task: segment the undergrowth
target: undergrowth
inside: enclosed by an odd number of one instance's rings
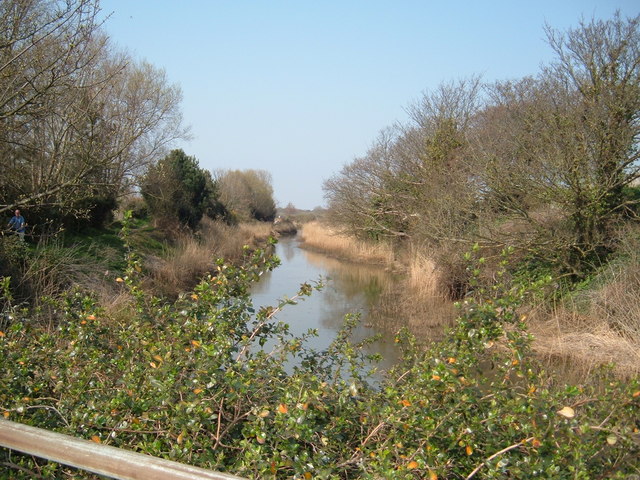
[[[394,337],[403,350],[402,360],[381,379],[374,382],[362,344],[352,343],[349,333],[358,320],[347,316],[343,329],[326,351],[313,351],[306,340],[313,332],[299,338],[292,336],[286,324],[273,320],[273,314],[302,300],[320,286],[305,282],[294,296],[271,306],[256,306],[251,303],[250,287],[264,272],[276,267],[278,260],[257,249],[242,267],[222,262],[189,293],[169,302],[148,294],[140,280],[141,263],[134,251],[128,251],[126,274],[113,280],[133,298],[127,313],[109,315],[90,294],[75,291],[55,301],[64,317],[55,330],[39,327],[29,310],[7,307],[3,314],[8,321],[0,336],[0,410],[5,418],[115,446],[251,478],[349,479],[358,478],[412,479],[531,478],[566,479],[623,478],[640,473],[640,386],[638,378],[619,383],[603,369],[600,389],[570,385],[562,388],[551,387],[550,378],[530,354],[530,338],[518,309],[533,289],[511,284],[501,269],[493,286],[476,288],[476,296],[461,303],[458,323],[445,339],[426,350],[405,330]],[[82,473],[5,450],[0,453],[0,461],[7,469],[1,478],[82,478]],[[471,282],[479,278],[483,261],[469,255]]]

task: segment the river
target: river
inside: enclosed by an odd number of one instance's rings
[[[353,340],[358,341],[380,333],[383,337],[369,347],[369,352],[380,354],[383,359],[378,366],[382,370],[394,364],[399,356],[392,335],[381,327],[380,314],[374,315],[381,294],[389,283],[399,280],[396,276],[380,267],[344,262],[323,254],[300,248],[298,240],[294,237],[284,237],[279,240],[275,253],[281,259],[281,265],[273,271],[265,274],[252,290],[253,301],[256,308],[267,305],[277,305],[278,299],[295,296],[302,283],[322,280],[325,287],[294,305],[289,305],[276,315],[276,319],[290,325],[291,332],[297,336],[304,335],[310,328],[317,329],[318,335],[310,340],[310,347],[320,350],[325,349],[332,341],[343,324],[345,315],[349,313],[359,313],[361,320],[353,333]]]
[[[255,307],[277,305],[279,298],[295,296],[301,284],[322,279],[325,285],[322,290],[314,292],[296,305],[288,305],[275,318],[289,324],[291,333],[300,337],[310,329],[316,329],[319,335],[310,339],[310,347],[320,351],[329,346],[341,327],[346,313],[359,313],[362,319],[353,332],[353,340],[358,341],[381,333],[381,339],[369,346],[369,353],[379,353],[383,360],[377,365],[382,371],[397,362],[399,353],[394,340],[394,332],[404,325],[424,344],[442,338],[446,328],[452,324],[455,312],[451,302],[414,298],[410,309],[394,309],[388,302],[402,301],[389,294],[393,283],[398,284],[400,277],[377,266],[342,261],[321,253],[301,248],[297,237],[284,237],[279,240],[274,253],[281,259],[281,265],[273,271],[265,274],[251,291]],[[546,360],[541,357],[548,369],[559,373],[559,377],[571,378],[576,382],[585,380],[589,375],[576,367],[574,362],[565,360],[566,364],[552,357]]]

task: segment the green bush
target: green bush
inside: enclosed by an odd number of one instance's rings
[[[141,192],[150,212],[162,223],[179,224],[195,229],[205,213],[213,218],[223,217],[226,213],[226,209],[218,202],[218,185],[212,178],[209,172],[200,168],[196,157],[187,156],[183,150],[174,150],[157,164],[149,166],[146,173],[141,180]]]
[[[65,319],[54,332],[36,327],[26,311],[12,311],[13,321],[0,337],[0,410],[9,419],[115,446],[251,478],[395,478],[399,479],[540,478],[564,479],[619,478],[640,473],[638,419],[640,415],[640,385],[637,379],[619,383],[603,372],[602,389],[579,387],[550,388],[550,379],[529,354],[529,339],[518,309],[528,290],[501,281],[461,304],[460,320],[444,341],[424,350],[408,332],[398,332],[396,342],[404,349],[401,361],[381,379],[373,380],[361,345],[352,343],[349,333],[358,320],[349,316],[333,344],[325,351],[312,351],[305,339],[291,336],[287,325],[273,320],[274,314],[312,293],[316,285],[303,284],[295,297],[255,311],[249,289],[264,271],[277,267],[277,260],[257,250],[243,268],[222,263],[189,294],[167,303],[146,293],[137,277],[140,266],[134,254],[129,256],[127,274],[118,281],[133,299],[130,315],[109,316],[92,297],[77,291],[60,299],[57,305]],[[0,462],[16,467],[1,478],[30,478],[36,468],[33,458],[3,451]],[[65,467],[47,465],[50,477],[60,477]],[[482,268],[471,268],[472,284]]]

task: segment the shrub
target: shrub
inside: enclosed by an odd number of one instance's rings
[[[130,195],[122,202],[121,209],[122,212],[131,211],[132,218],[137,219],[145,219],[149,216],[148,207],[146,203],[142,197],[138,196]]]
[[[196,158],[188,156],[181,150],[173,150],[170,154],[155,165],[151,165],[142,179],[141,186],[141,192],[151,212],[160,222],[168,225],[175,223],[195,229],[205,212],[211,216],[224,215],[226,210],[218,201],[217,183],[213,180],[209,172],[200,168]]]
[[[347,316],[344,327],[327,351],[312,351],[303,338],[291,337],[287,325],[273,320],[274,314],[309,295],[317,285],[303,284],[295,297],[256,310],[251,301],[250,287],[264,271],[274,268],[278,261],[256,250],[242,268],[218,262],[214,274],[207,276],[191,293],[168,303],[147,294],[138,282],[139,261],[130,254],[126,275],[118,281],[134,300],[126,317],[110,317],[91,297],[81,293],[67,295],[57,304],[65,319],[55,332],[37,329],[23,312],[14,312],[15,320],[0,337],[0,357],[3,361],[0,379],[0,405],[6,418],[121,447],[253,478],[553,478],[620,478],[640,471],[637,417],[640,413],[640,386],[637,379],[621,383],[605,377],[602,391],[580,387],[550,388],[548,377],[529,356],[529,337],[517,309],[528,292],[503,280],[488,289],[477,288],[478,297],[462,303],[459,322],[444,341],[424,350],[409,333],[399,332],[395,339],[405,352],[399,364],[378,381],[373,380],[361,347],[349,339],[358,319]],[[10,478],[31,478],[34,459],[4,452],[2,461],[15,467]],[[63,468],[48,465],[51,476],[61,476]],[[478,279],[480,267],[471,269],[471,283]]]

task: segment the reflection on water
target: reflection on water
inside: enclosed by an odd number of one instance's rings
[[[395,277],[378,267],[351,263],[346,263],[319,253],[305,250],[300,250],[308,264],[314,268],[325,271],[329,280],[326,295],[329,304],[338,304],[343,303],[347,306],[357,306],[362,313],[363,322],[366,326],[371,324],[371,315],[377,306],[382,293],[388,290]],[[324,325],[330,328],[339,328],[340,322],[330,317],[326,317],[322,319]]]
[[[394,364],[398,356],[392,333],[405,326],[424,344],[441,338],[446,327],[451,326],[456,313],[451,302],[437,298],[413,298],[410,293],[399,295],[398,290],[405,288],[401,278],[379,267],[345,262],[319,253],[300,249],[296,238],[284,238],[276,246],[276,252],[282,263],[280,267],[264,275],[260,282],[253,287],[252,292],[255,307],[276,305],[279,299],[295,296],[302,283],[322,280],[325,285],[321,291],[316,291],[297,305],[286,306],[275,318],[289,324],[291,333],[300,337],[310,329],[317,329],[318,337],[309,338],[310,347],[320,351],[327,348],[342,325],[346,313],[357,313],[361,314],[361,322],[353,333],[353,341],[359,341],[382,333],[382,339],[371,346],[370,352],[380,354],[384,359],[379,366],[384,369]],[[548,369],[561,373],[556,377],[560,383],[571,379],[576,383],[598,384],[591,366],[587,366],[584,371],[577,368],[576,361],[565,358],[550,357],[544,364]],[[491,366],[481,367],[485,375],[491,372]]]
[[[253,300],[256,307],[276,304],[279,298],[294,296],[302,283],[322,280],[325,288],[293,306],[289,306],[277,314],[276,319],[288,323],[291,331],[295,335],[301,335],[311,328],[318,329],[318,337],[311,339],[311,347],[320,350],[328,347],[343,323],[345,315],[349,313],[357,313],[361,315],[361,321],[352,334],[354,341],[363,340],[383,331],[373,320],[373,315],[381,294],[394,279],[393,275],[377,267],[342,262],[324,255],[300,249],[296,240],[292,238],[283,238],[276,246],[276,253],[282,261],[281,266],[265,275],[252,291]],[[398,356],[393,340],[383,335],[382,339],[371,346],[371,350],[381,354],[384,359],[379,366],[385,368],[393,364]]]

